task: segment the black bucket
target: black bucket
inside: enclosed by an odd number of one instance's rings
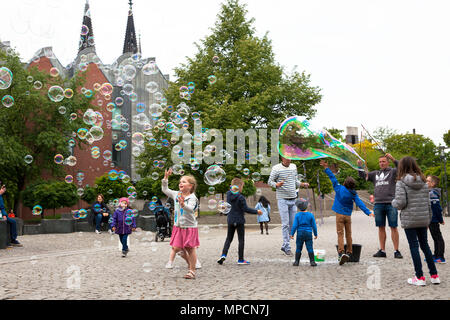
[[[352,254],[349,260],[349,262],[359,262],[361,253],[362,245],[358,244],[352,244]],[[347,250],[347,245],[344,245],[344,249],[346,253]],[[336,248],[338,252],[338,245],[336,245]]]

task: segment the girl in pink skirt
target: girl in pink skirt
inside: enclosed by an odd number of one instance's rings
[[[195,273],[197,258],[196,249],[200,244],[196,218],[195,213],[198,208],[198,200],[194,193],[197,186],[197,182],[193,176],[182,176],[179,183],[179,191],[174,191],[168,188],[168,178],[172,173],[172,169],[165,170],[165,175],[162,181],[162,190],[166,195],[174,200],[174,224],[170,244],[175,252],[180,252],[180,256],[187,261],[189,272],[183,277],[186,279],[195,279],[196,275]]]

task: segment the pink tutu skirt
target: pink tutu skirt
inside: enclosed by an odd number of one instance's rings
[[[170,243],[170,246],[180,248],[195,248],[200,246],[199,236],[198,232],[198,228],[181,228],[174,226],[172,232]]]

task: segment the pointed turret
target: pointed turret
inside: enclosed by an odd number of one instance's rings
[[[87,0],[86,1],[83,19],[82,28],[80,36],[79,52],[89,47],[91,47],[95,50],[95,46],[93,30],[90,11],[89,1]]]
[[[132,6],[133,5],[132,0],[129,0],[130,10],[129,8],[127,26],[126,30],[124,46],[123,53],[132,53],[134,54],[138,52],[138,48],[136,35],[134,21],[133,15]]]

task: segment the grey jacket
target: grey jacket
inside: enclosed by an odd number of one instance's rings
[[[392,206],[400,210],[401,227],[405,229],[413,228],[428,227],[430,223],[432,215],[429,199],[429,189],[426,183],[422,180],[420,176],[415,177],[409,174],[408,174],[396,183],[396,188],[395,197],[392,202]]]

